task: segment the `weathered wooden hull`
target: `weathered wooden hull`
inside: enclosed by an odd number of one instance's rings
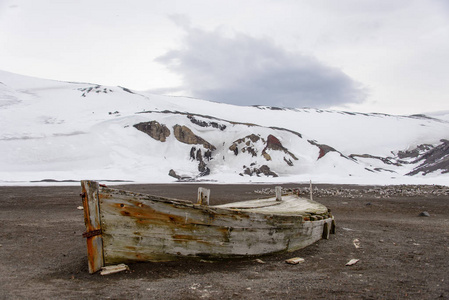
[[[231,205],[211,206],[196,204],[186,201],[140,194],[102,187],[91,181],[82,181],[86,224],[89,262],[89,272],[96,272],[101,266],[124,262],[141,261],[168,261],[186,257],[224,258],[261,255],[285,251],[293,251],[307,246],[323,238],[327,238],[334,229],[333,217],[323,205],[307,200],[308,204],[295,211],[288,210],[304,200],[293,195],[287,196],[277,203],[275,198],[267,200],[248,201]],[[97,219],[98,225],[92,226],[91,219]],[[100,249],[93,249],[93,242]],[[98,207],[97,211],[88,207]],[[91,217],[92,212],[98,217]]]

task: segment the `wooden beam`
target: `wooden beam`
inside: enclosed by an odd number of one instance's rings
[[[282,188],[281,186],[277,186],[275,187],[276,201],[281,201],[282,199]]]
[[[313,195],[312,197],[313,193],[312,182],[310,179],[310,200],[314,201],[313,200]]]
[[[205,188],[201,187],[199,187],[198,190],[198,197],[197,204],[204,205],[209,205],[210,193],[210,189]]]
[[[94,273],[100,270],[104,266],[103,249],[103,242],[101,232],[100,206],[99,201],[99,184],[94,181],[81,180],[84,214],[84,218],[86,229],[86,233],[83,235],[86,237],[87,247],[89,273]]]

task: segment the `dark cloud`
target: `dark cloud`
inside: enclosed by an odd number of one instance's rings
[[[289,52],[277,46],[270,39],[257,39],[244,34],[238,33],[229,36],[219,30],[209,32],[187,26],[183,26],[187,33],[182,48],[170,51],[155,61],[165,65],[172,71],[182,76],[185,90],[189,90],[192,96],[209,100],[240,105],[263,105],[293,107],[326,107],[348,103],[362,102],[365,97],[364,91],[355,81],[338,69],[327,66],[312,57]]]

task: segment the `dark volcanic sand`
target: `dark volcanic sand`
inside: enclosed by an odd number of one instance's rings
[[[0,187],[0,299],[56,298],[61,299],[99,298],[130,299],[136,298],[153,299],[293,299],[297,298],[342,299],[354,298],[359,299],[449,299],[449,196],[441,196],[377,198],[371,195],[360,198],[319,198],[315,199],[332,209],[337,222],[337,233],[328,240],[323,240],[297,252],[261,257],[265,264],[258,263],[252,259],[216,262],[212,263],[188,260],[165,263],[142,263],[130,265],[131,271],[106,276],[88,275],[85,241],[81,236],[84,231],[83,211],[76,208],[81,204],[80,187]],[[211,204],[223,203],[228,199],[243,200],[259,197],[254,191],[271,185],[211,185]],[[125,188],[134,191],[194,200],[198,184],[173,184],[169,185],[132,185]],[[303,257],[305,262],[298,265],[287,265],[284,260],[292,257]],[[352,258],[361,259],[357,264],[349,267],[344,265]],[[362,246],[356,249],[352,241],[357,238]],[[430,217],[418,217],[422,211],[430,212]]]

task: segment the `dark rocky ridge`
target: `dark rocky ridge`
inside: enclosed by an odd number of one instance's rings
[[[223,124],[218,124],[220,123],[212,121],[206,122],[207,121],[202,121],[196,118],[192,115],[188,115],[187,118],[190,119],[191,122],[199,126],[204,127],[211,127],[219,129],[222,131],[226,129],[227,126]]]
[[[426,144],[423,144],[419,145],[415,148],[411,150],[398,151],[397,156],[398,158],[403,159],[413,158],[417,158],[424,152],[426,152],[432,149],[434,147],[431,145]]]
[[[282,128],[274,127],[265,127],[253,124],[238,123],[207,116],[178,112],[164,111],[162,112],[145,112],[150,113],[179,114],[183,115],[195,126],[217,129],[217,138],[230,126],[243,125],[254,128],[249,131],[254,132],[236,140],[227,148],[237,156],[243,153],[248,154],[249,158],[240,165],[251,163],[252,167],[244,167],[243,170],[237,171],[244,175],[255,175],[270,174],[266,176],[274,176],[269,172],[283,172],[277,168],[268,172],[263,171],[263,164],[253,159],[261,156],[268,162],[272,160],[273,151],[281,151],[285,153],[283,159],[287,167],[293,167],[297,158],[294,153],[301,153],[301,149],[287,149],[276,136],[276,132],[282,131],[291,133],[302,139],[301,133]],[[425,175],[434,172],[449,173],[449,144],[447,140],[441,140],[442,144],[436,146],[428,144],[419,145],[413,149],[391,151],[391,155],[385,157],[368,153],[357,153],[345,155],[330,145],[322,144],[314,140],[306,140],[312,145],[319,149],[317,160],[323,158],[327,153],[336,152],[342,157],[357,163],[366,164],[365,170],[371,172],[387,172],[399,175],[401,167],[405,165],[413,164],[414,169],[405,175],[411,176],[419,174]],[[203,150],[195,149],[195,153],[188,154],[191,159],[198,161],[198,171],[203,177],[211,172],[206,162],[212,158],[212,151],[217,150],[216,146],[207,141],[203,138],[194,134],[188,126],[174,125],[173,129],[175,137],[178,141],[186,144],[202,146]],[[166,126],[155,121],[136,123],[134,127],[159,141],[165,141],[171,132]],[[258,132],[259,127],[264,129],[264,135],[268,128],[273,130],[273,134],[268,134],[265,140]],[[214,140],[218,145],[230,143],[223,138],[223,142]],[[225,163],[225,155],[222,162]],[[272,164],[267,165],[273,168]],[[377,159],[377,163],[372,161]]]
[[[385,164],[390,165],[400,166],[401,164],[395,161],[394,160],[394,159],[388,157],[384,158],[385,157],[376,156],[368,154],[352,154],[348,156],[353,159],[356,159],[357,157],[364,158],[376,159],[381,161]]]
[[[416,161],[418,162],[423,160],[422,164],[406,175],[415,175],[421,172],[425,175],[432,172],[439,170],[443,173],[449,173],[449,140],[441,140],[442,144],[439,145],[429,150]]]

